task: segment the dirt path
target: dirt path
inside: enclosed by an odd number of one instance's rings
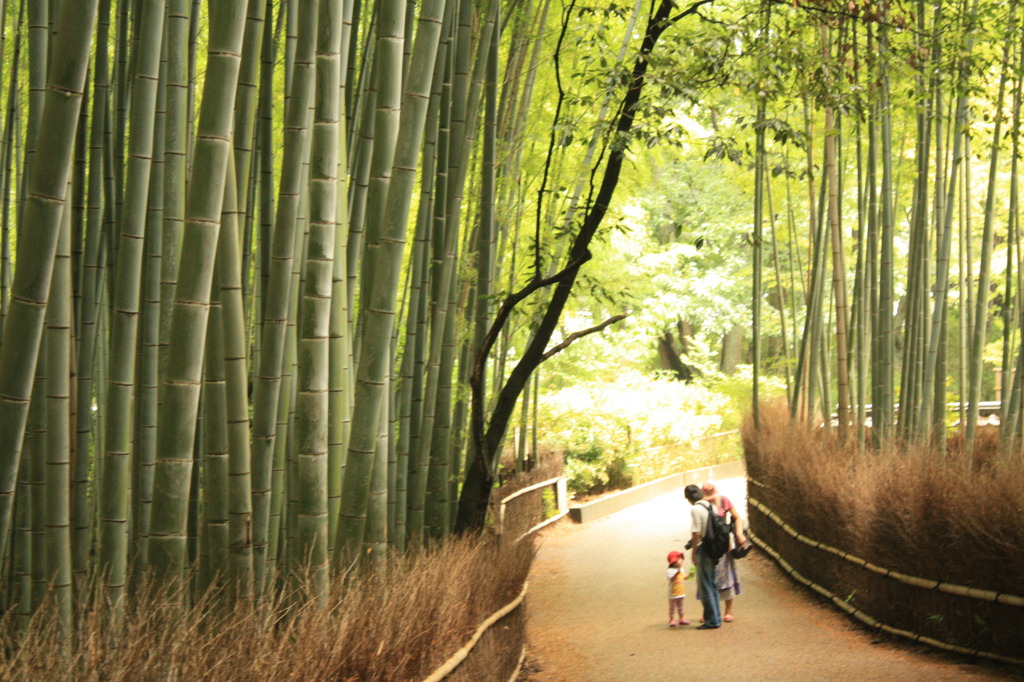
[[[878,638],[790,582],[767,557],[754,551],[739,563],[743,593],[735,602],[736,620],[717,630],[696,631],[701,611],[693,580],[689,580],[685,612],[694,625],[669,629],[667,622],[666,554],[672,549],[681,549],[689,535],[689,506],[680,490],[587,524],[562,523],[544,532],[530,578],[528,621],[529,652],[524,679],[538,682],[663,681],[667,679],[764,680],[960,680],[1024,679],[1022,671],[968,662],[922,646],[910,646],[890,637]],[[744,500],[744,479],[730,479],[718,483],[733,501]]]

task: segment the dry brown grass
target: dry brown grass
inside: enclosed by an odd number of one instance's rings
[[[535,551],[529,540],[520,543],[487,535],[456,539],[403,556],[392,556],[340,584],[321,609],[313,602],[283,597],[273,604],[255,609],[237,605],[226,607],[210,599],[185,612],[165,608],[154,598],[132,598],[121,636],[112,637],[108,620],[94,612],[83,618],[74,649],[62,658],[52,619],[40,613],[24,636],[18,634],[12,617],[0,621],[0,680],[72,679],[107,682],[121,680],[421,680],[465,644],[480,622],[519,595]],[[509,646],[483,646],[464,665],[501,671]],[[522,630],[513,614],[509,623],[499,622],[496,637],[518,626],[512,637],[522,644]]]
[[[762,411],[762,431],[757,435],[749,423],[744,430],[744,445],[750,477],[767,485],[750,492],[803,534],[881,566],[913,576],[1019,595],[1024,593],[1024,454],[1000,454],[997,429],[981,428],[973,456],[965,454],[960,434],[950,439],[946,453],[921,446],[893,445],[882,451],[859,452],[854,444],[841,442],[836,432],[792,423],[783,407]],[[944,616],[930,596],[919,604],[899,603],[895,607],[905,618],[903,628],[930,626],[944,620],[976,621],[973,629],[989,634],[1003,627],[995,613],[977,614],[988,607],[965,600]],[[867,587],[844,568],[826,567],[828,555],[788,544],[787,552],[824,582],[834,582],[838,594],[843,587],[876,593],[856,595],[855,602],[865,603],[886,588]],[[916,599],[903,588],[896,586],[892,601]],[[978,633],[959,632],[943,635],[947,640],[963,640]],[[780,544],[789,542],[776,534],[775,539]],[[1019,612],[1013,629],[1019,633]]]

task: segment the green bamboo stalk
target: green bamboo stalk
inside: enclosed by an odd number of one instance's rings
[[[838,163],[838,130],[835,111],[830,105],[825,107],[825,122],[826,132],[824,144],[826,181],[828,188],[828,218],[832,247],[832,282],[835,307],[836,352],[838,410],[840,432],[844,434],[850,422],[850,393],[848,371],[849,354],[848,343],[848,311],[846,285],[845,249],[841,225],[840,186]],[[831,60],[831,46],[826,29],[823,25],[821,29],[826,61]],[[755,238],[755,248],[759,248],[759,238]],[[754,305],[760,307],[760,295]]]
[[[104,139],[109,93],[107,50],[96,50],[92,82],[93,112],[90,125],[88,189],[84,262],[80,272],[81,307],[76,336],[78,340],[76,403],[77,420],[72,500],[73,537],[72,541],[73,565],[77,588],[83,586],[87,576],[91,529],[89,483],[94,442],[93,423],[94,364],[101,281],[101,253],[104,201]],[[107,45],[111,0],[100,0],[98,10],[97,43]]]
[[[341,80],[341,3],[337,0],[320,0],[316,53],[316,77],[318,85],[312,130],[309,193],[309,232],[305,264],[305,280],[301,303],[296,406],[297,476],[295,482],[297,497],[297,541],[290,551],[295,567],[302,567],[314,597],[323,602],[329,585],[328,574],[328,444],[330,353],[329,347],[335,230],[336,223],[341,103],[341,91],[336,85]]]
[[[33,377],[37,360],[54,260],[61,213],[64,203],[92,36],[98,0],[84,0],[73,3],[62,3],[56,27],[66,37],[53,46],[53,63],[61,66],[50,70],[40,128],[49,132],[40,138],[36,154],[36,163],[29,177],[17,271],[12,286],[12,297],[0,347],[0,502],[0,549],[7,546],[11,531],[13,498]]]
[[[252,486],[254,570],[257,590],[263,589],[266,572],[270,526],[272,463],[276,437],[287,324],[290,286],[295,249],[295,237],[302,183],[303,154],[306,148],[308,103],[313,91],[313,75],[318,1],[314,0],[300,0],[298,7],[300,20],[298,48],[302,51],[296,58],[289,96],[285,107],[284,155],[274,227],[261,337],[259,365],[254,386],[252,428]]]
[[[40,357],[37,366],[26,431],[25,456],[28,460],[27,472],[30,491],[30,511],[29,540],[31,561],[29,573],[31,580],[29,610],[34,614],[43,603],[47,595],[49,574],[47,562],[48,552],[45,527],[48,514],[46,482],[46,464],[48,457],[46,450],[46,336],[41,340]]]
[[[163,208],[160,313],[161,368],[165,364],[172,309],[177,281],[178,267],[185,214],[186,160],[190,139],[188,119],[188,110],[190,99],[190,85],[188,68],[190,9],[189,0],[167,0],[166,30],[164,40],[167,45],[164,163]]]
[[[257,340],[254,357],[254,368],[258,367],[262,329],[270,270],[270,247],[275,215],[274,202],[275,191],[274,180],[274,101],[275,65],[277,54],[277,40],[283,21],[283,13],[279,11],[276,23],[269,20],[273,15],[273,0],[267,0],[266,19],[264,26],[258,109],[259,124],[258,129],[258,148],[260,156],[259,167],[260,175],[258,183],[259,195],[258,278],[256,318]]]
[[[163,0],[143,0],[139,29],[141,38],[150,49],[141,50],[135,62],[136,70],[131,99],[131,131],[128,166],[113,290],[114,302],[110,342],[111,361],[107,400],[107,420],[104,445],[104,481],[99,496],[101,508],[100,570],[103,575],[110,603],[119,611],[127,577],[130,470],[132,455],[132,417],[136,376],[137,343],[140,290],[147,206],[153,151],[154,123],[160,66],[160,48],[165,8]]]
[[[943,197],[939,242],[936,260],[936,281],[933,289],[935,299],[924,382],[924,391],[932,387],[933,402],[932,415],[933,419],[932,430],[938,442],[944,447],[946,387],[945,373],[939,371],[939,359],[946,348],[946,337],[942,330],[948,305],[950,259],[953,233],[953,222],[960,172],[960,166],[963,161],[963,147],[968,110],[967,85],[969,74],[969,59],[974,41],[969,33],[965,35],[958,67],[958,75],[956,87],[956,113],[952,130],[953,144],[948,174],[949,178]],[[977,11],[977,0],[975,0],[973,13]]]
[[[0,190],[3,192],[2,213],[0,233],[2,240],[0,247],[0,338],[6,319],[10,296],[11,274],[12,268],[10,248],[10,212],[9,208],[12,183],[13,152],[15,145],[15,125],[19,108],[16,94],[19,80],[21,47],[25,12],[25,0],[20,0],[19,5],[13,52],[11,56],[11,72],[3,134],[0,144],[3,148],[0,157],[0,170],[3,174]]]
[[[351,123],[359,128],[351,144],[349,192],[349,228],[346,252],[348,259],[346,269],[348,280],[347,290],[349,298],[348,305],[350,316],[356,317],[356,293],[366,279],[365,265],[360,279],[360,271],[366,247],[364,236],[371,168],[374,147],[376,118],[374,111],[377,93],[374,85],[377,81],[377,60],[366,54],[368,74],[366,80],[371,84],[361,91],[358,99],[359,117]],[[357,328],[353,351],[357,353],[359,344],[359,333]],[[350,318],[350,326],[354,320]]]
[[[25,134],[23,165],[23,177],[30,178],[40,127],[40,118],[48,84],[47,75],[50,42],[49,29],[49,3],[29,3],[27,17],[29,62],[28,67],[28,113]],[[18,215],[19,225],[23,217],[26,185],[22,184],[19,194]]]
[[[348,276],[347,270],[350,221],[349,197],[350,193],[349,123],[350,105],[349,61],[353,53],[356,41],[352,27],[352,18],[357,11],[358,1],[345,0],[342,6],[341,57],[339,67],[342,74],[340,85],[342,101],[339,141],[339,180],[341,184],[337,192],[338,205],[337,212],[339,231],[335,238],[330,341],[329,453],[328,505],[329,509],[328,545],[329,556],[333,556],[340,517],[341,494],[351,428],[352,405],[354,389],[353,330],[350,324],[352,313],[349,307]]]
[[[239,218],[234,171],[236,163],[228,164],[221,232],[218,240],[216,274],[222,308],[221,317],[226,398],[228,470],[227,491],[229,522],[227,577],[229,586],[235,596],[247,600],[253,593],[253,565],[251,535],[252,504],[251,487],[251,454],[249,422],[247,343],[238,229]]]
[[[11,574],[9,586],[5,577],[3,588],[7,604],[16,604],[16,620],[18,631],[23,634],[28,631],[32,616],[31,573],[32,550],[31,543],[31,495],[32,495],[28,457],[23,457],[18,471],[15,517],[15,527],[12,539],[11,556],[9,569]]]
[[[965,447],[969,453],[973,451],[981,393],[984,348],[988,327],[988,313],[990,304],[989,285],[991,278],[991,259],[993,247],[996,192],[999,151],[1004,114],[1003,109],[1007,78],[1007,65],[1013,40],[1008,36],[1004,46],[1001,64],[999,86],[996,102],[989,170],[977,288],[977,296],[974,302],[973,332],[970,346],[967,418],[965,432]],[[1010,24],[1015,26],[1018,13],[1013,9]]]
[[[436,120],[436,169],[432,176],[433,198],[428,201],[421,201],[420,209],[424,220],[430,220],[430,265],[425,273],[424,290],[421,313],[422,329],[417,331],[417,354],[415,375],[421,384],[414,387],[413,410],[410,421],[412,430],[407,470],[406,533],[408,542],[417,543],[421,540],[424,526],[425,500],[429,467],[429,451],[436,403],[437,355],[434,350],[440,344],[433,339],[443,327],[442,314],[446,314],[448,298],[439,297],[439,288],[443,280],[443,271],[446,236],[446,225],[449,172],[448,164],[451,114],[452,74],[454,58],[450,37],[446,51],[446,60],[435,65],[439,75],[434,86],[432,99],[437,99],[439,111]],[[451,33],[450,29],[445,31],[446,37]]]
[[[200,28],[201,0],[192,0],[189,16],[187,62],[187,81],[188,85],[187,92],[186,121],[187,139],[191,140],[195,137],[196,127],[195,115],[197,111],[195,104],[196,94],[194,84],[197,83],[199,32]],[[193,165],[195,145],[186,145],[186,167],[191,169]]]
[[[430,270],[426,262],[430,256],[430,233],[432,216],[443,216],[435,203],[433,193],[446,186],[444,179],[438,179],[439,159],[442,176],[447,177],[447,169],[440,151],[446,149],[446,142],[438,144],[440,112],[444,106],[442,92],[447,72],[446,64],[456,3],[445,3],[433,61],[429,99],[423,116],[424,144],[419,204],[413,255],[405,349],[402,360],[402,380],[399,402],[399,441],[396,445],[396,471],[394,511],[395,546],[401,549],[405,548],[409,533],[408,518],[411,503],[416,511],[413,539],[418,541],[423,525],[424,501],[428,472],[428,457],[424,448],[428,447],[431,430],[424,428],[423,416],[426,352],[429,336],[427,331],[429,298],[426,293]],[[399,167],[392,182],[393,191],[399,191],[408,181]],[[408,88],[418,88],[423,85],[416,81],[426,75],[415,72],[409,75]],[[422,59],[422,55],[415,55],[414,61]]]
[[[168,47],[165,43],[162,47],[161,74],[155,113],[152,168],[150,174],[149,202],[145,231],[145,259],[142,276],[142,306],[139,359],[136,418],[138,422],[133,467],[133,516],[132,557],[143,571],[149,553],[145,541],[148,536],[152,497],[152,474],[156,453],[160,342],[161,284],[163,253],[163,191],[165,184],[164,169],[166,130],[166,51]]]
[[[868,343],[870,318],[869,305],[871,287],[867,270],[867,212],[868,202],[865,185],[866,181],[864,154],[864,127],[862,117],[856,117],[855,122],[855,158],[857,205],[855,275],[852,303],[853,352],[856,364],[855,391],[854,399],[855,409],[856,439],[859,455],[865,451],[867,434],[866,425],[868,397],[868,376],[870,361],[870,347]],[[854,60],[859,59],[860,52],[857,26],[852,29],[852,45]],[[860,76],[859,71],[855,71],[853,77],[858,84]]]
[[[123,201],[124,179],[124,151],[127,122],[127,114],[132,71],[129,67],[129,43],[130,9],[138,4],[140,0],[135,0],[131,3],[125,2],[118,3],[115,25],[114,51],[111,81],[112,92],[111,111],[107,112],[110,120],[110,134],[107,139],[110,158],[110,172],[112,176],[111,195],[111,218],[113,225],[119,225]],[[117,240],[112,238],[108,245],[111,269],[116,261]],[[111,234],[118,234],[115,230]]]
[[[476,251],[475,314],[474,335],[476,348],[482,347],[487,333],[491,315],[496,242],[495,188],[497,157],[497,104],[498,40],[491,39],[486,71],[484,128],[482,146],[482,172],[480,191],[480,216],[477,228]],[[484,391],[487,385],[481,385]]]
[[[203,455],[202,476],[203,500],[198,588],[200,594],[225,583],[229,562],[229,450],[227,428],[227,407],[225,369],[225,356],[222,319],[223,310],[219,288],[214,288],[211,294],[206,342],[204,382],[201,401],[203,417],[202,426]]]
[[[347,176],[347,143],[346,126],[343,120],[339,124],[339,187],[337,191],[337,231],[334,241],[329,348],[328,489],[328,555],[333,556],[340,514],[342,482],[351,423],[353,373],[351,329],[349,325],[350,314],[348,308],[347,275],[348,191],[344,181]],[[346,46],[342,43],[342,55],[346,55]]]
[[[405,242],[406,220],[394,220],[397,212],[408,212],[408,203],[401,194],[390,199],[388,193],[396,158],[395,152],[400,136],[411,135],[418,141],[421,127],[401,126],[399,120],[403,103],[400,88],[405,15],[405,4],[385,3],[377,16],[374,56],[375,88],[374,139],[367,204],[367,225],[382,223],[378,243],[368,237],[362,276],[370,278],[361,282],[362,331],[357,333],[357,370],[351,436],[343,484],[336,556],[342,566],[349,566],[361,555],[366,534],[371,478],[377,451],[377,441],[384,401],[390,388],[390,350],[401,266]],[[354,221],[350,224],[350,267],[353,247],[351,236],[357,225]],[[411,146],[414,154],[419,152],[418,142]],[[429,88],[431,68],[425,79]]]
[[[395,107],[400,94],[378,83],[373,170],[368,204],[370,216],[383,216],[383,224],[379,235],[368,231],[364,278],[382,274],[384,278],[363,280],[363,292],[369,292],[371,307],[364,306],[366,325],[361,341],[352,438],[344,484],[338,546],[345,565],[357,557],[365,520],[362,516],[368,512],[365,493],[357,493],[358,481],[370,467],[369,436],[382,400],[371,386],[384,376],[390,363],[382,351],[387,349],[378,339],[391,337],[393,329],[393,313],[397,289],[398,266],[401,262],[415,181],[415,174],[433,84],[446,8],[444,0],[421,5],[405,93],[402,98],[400,119],[388,113],[386,107]],[[401,59],[398,53],[402,43],[401,13],[396,11],[381,17],[376,55],[380,62],[375,71],[382,76],[400,67]],[[367,411],[360,410],[360,395],[369,390]],[[346,505],[347,494],[353,495],[353,505]],[[359,455],[354,468],[352,455],[358,451]]]
[[[247,18],[243,40],[242,61],[240,66],[239,83],[234,111],[235,117],[233,130],[237,201],[239,207],[248,205],[253,153],[252,145],[255,138],[255,119],[257,108],[259,68],[262,56],[264,25],[267,8],[266,0],[248,0]]]
[[[963,166],[964,176],[963,189],[959,197],[959,224],[960,228],[958,257],[960,265],[958,287],[962,303],[960,307],[959,344],[958,356],[960,369],[958,378],[959,410],[960,424],[966,424],[968,404],[968,389],[969,341],[973,328],[974,300],[974,290],[970,284],[973,280],[973,266],[972,247],[974,236],[972,226],[972,216],[973,192],[971,164],[966,162]],[[964,157],[970,159],[971,139],[967,135],[964,140]]]
[[[235,123],[233,131],[235,148],[234,152],[237,201],[237,205],[244,209],[245,216],[238,230],[243,236],[242,261],[241,270],[247,275],[242,279],[243,295],[247,302],[246,309],[251,309],[249,302],[249,270],[252,259],[253,243],[251,226],[254,220],[255,191],[259,174],[258,158],[254,159],[254,148],[259,139],[256,129],[256,117],[258,108],[260,73],[264,43],[264,27],[267,8],[266,0],[249,0],[246,25],[240,69],[239,86],[235,108]]]
[[[456,315],[451,314],[445,317],[444,339],[441,352],[436,400],[437,406],[430,441],[429,467],[427,485],[427,497],[425,505],[424,530],[427,536],[435,539],[442,538],[451,531],[453,519],[453,490],[450,484],[454,472],[458,471],[462,453],[453,446],[451,438],[452,422],[452,379],[457,352],[456,343]],[[452,286],[448,308],[454,311],[457,307],[458,289]]]
[[[760,429],[760,377],[762,369],[761,364],[761,314],[763,279],[763,245],[764,197],[766,188],[765,171],[766,158],[764,127],[767,94],[759,94],[757,110],[757,124],[755,130],[755,193],[753,211],[754,234],[753,239],[752,335],[753,368],[752,387],[752,416],[755,429]],[[770,24],[769,5],[765,1],[760,9],[764,14],[764,24],[763,41],[767,39],[767,30]],[[763,93],[765,87],[761,85],[758,89]]]
[[[229,159],[232,112],[237,82],[245,13],[236,3],[221,0],[210,4],[208,62],[194,154],[193,172],[186,200],[186,220],[182,243],[182,253],[169,339],[167,364],[162,376],[159,418],[160,439],[154,478],[154,501],[149,549],[150,565],[159,569],[161,577],[171,586],[180,580],[187,561],[187,514],[193,465],[192,450],[198,412],[199,391],[213,271],[213,255],[216,250],[227,163]]]
[[[269,498],[269,530],[266,567],[266,579],[268,584],[286,567],[287,525],[284,511],[287,482],[286,466],[291,448],[291,417],[294,413],[295,394],[294,367],[296,363],[297,343],[294,325],[288,324],[286,331],[284,362],[281,372],[276,432],[272,456],[271,491]],[[288,311],[288,319],[295,319],[298,307],[295,295],[291,296]],[[259,583],[257,589],[266,589]],[[301,234],[297,233],[297,237],[301,241]]]
[[[382,398],[382,406],[380,412],[381,423],[376,440],[377,451],[374,455],[368,489],[367,517],[365,537],[363,545],[363,555],[372,562],[378,565],[387,558],[388,452],[389,435],[388,431],[390,404],[389,396],[385,394]]]
[[[817,330],[821,319],[822,302],[819,294],[822,288],[824,253],[824,225],[818,216],[822,201],[816,201],[813,168],[813,129],[807,102],[804,97],[804,116],[807,133],[808,195],[808,233],[811,238],[812,253],[809,257],[810,279],[808,286],[808,302],[795,377],[793,398],[790,406],[791,414],[808,420],[813,416],[818,364]],[[822,183],[821,192],[826,187]]]
[[[880,53],[879,72],[880,85],[879,112],[880,121],[882,174],[881,181],[880,216],[880,254],[878,264],[879,292],[878,297],[878,316],[875,332],[877,343],[873,373],[877,388],[872,415],[873,429],[881,442],[892,436],[893,420],[894,339],[893,320],[894,288],[893,264],[894,237],[893,176],[892,161],[894,156],[892,138],[892,114],[890,104],[890,83],[888,73],[889,48],[888,7],[879,26],[878,47]]]

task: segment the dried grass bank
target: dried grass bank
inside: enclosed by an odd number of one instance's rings
[[[184,613],[163,608],[153,598],[130,599],[124,631],[113,633],[108,620],[95,611],[85,615],[80,638],[70,647],[62,647],[52,620],[41,610],[22,633],[13,608],[0,623],[0,680],[76,680],[110,682],[120,680],[310,681],[315,680],[422,680],[462,647],[483,621],[521,593],[535,552],[531,540],[520,542],[488,535],[460,538],[404,556],[392,556],[344,584],[328,597],[326,608],[307,601],[287,609],[288,597],[262,608],[224,607],[209,599]],[[514,671],[525,639],[524,610],[519,607],[488,630],[470,655],[446,680],[484,680],[496,671]]]

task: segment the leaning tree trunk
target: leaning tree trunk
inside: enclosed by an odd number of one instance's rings
[[[455,530],[461,532],[483,528],[498,461],[498,454],[518,398],[534,370],[548,357],[564,345],[548,351],[546,347],[557,325],[582,265],[590,258],[589,246],[608,209],[625,160],[625,148],[614,147],[609,151],[603,175],[592,204],[572,242],[564,269],[547,279],[541,279],[539,272],[525,288],[510,295],[501,305],[485,341],[475,359],[472,380],[471,454],[460,499]],[[521,358],[498,393],[488,421],[485,415],[485,397],[480,389],[482,376],[486,370],[486,359],[514,307],[533,292],[552,283],[555,287],[539,325]],[[660,3],[649,19],[614,131],[620,139],[629,136],[646,78],[650,55],[665,31],[681,19],[695,13],[704,2],[700,1],[677,13],[675,3],[666,0]]]

